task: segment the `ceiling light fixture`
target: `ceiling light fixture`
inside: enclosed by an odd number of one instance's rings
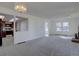
[[[17,4],[15,5],[15,9],[17,12],[24,13],[27,11],[26,5],[22,3]]]

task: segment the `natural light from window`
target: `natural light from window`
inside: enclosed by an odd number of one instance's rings
[[[69,32],[69,22],[57,22],[56,25],[56,31],[63,32]]]
[[[45,22],[45,36],[48,37],[49,36],[48,27],[48,22]]]

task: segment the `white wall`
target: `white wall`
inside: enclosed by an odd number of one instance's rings
[[[15,37],[13,38],[15,38],[14,42],[15,44],[18,43],[30,40],[36,39],[44,36],[45,34],[44,20],[44,19],[38,17],[32,16],[28,16],[28,31],[25,31],[15,32]],[[21,30],[22,30],[22,29],[21,28]]]
[[[79,19],[73,18],[59,18],[57,19],[51,19],[49,22],[49,30],[50,34],[59,34],[70,35],[74,35],[78,30],[78,26],[79,22],[78,24],[79,20]],[[56,23],[58,22],[69,22],[69,32],[57,32],[56,29]]]
[[[45,20],[39,17],[33,16],[28,16],[29,20],[29,26],[28,24],[29,28],[29,32],[31,39],[34,39],[42,37],[45,35],[45,29],[44,24]]]
[[[20,31],[28,31],[28,20],[27,19],[22,21],[21,22],[20,28],[21,26]]]

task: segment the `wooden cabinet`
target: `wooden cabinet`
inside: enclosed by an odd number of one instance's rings
[[[6,35],[13,35],[13,22],[7,22],[6,21],[5,26]]]
[[[3,30],[3,28],[5,23],[6,22],[2,21],[2,19],[0,19],[0,37],[5,37],[6,34],[5,33]]]
[[[3,25],[2,20],[1,18],[0,21],[0,46],[2,46],[2,36],[3,38],[2,29]]]
[[[0,19],[0,37],[6,37],[6,35],[13,35],[13,22],[2,21],[2,19]]]

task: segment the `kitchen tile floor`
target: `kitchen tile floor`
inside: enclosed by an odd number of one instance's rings
[[[9,46],[14,45],[14,40],[12,36],[11,35],[7,35],[6,37],[2,39],[2,47],[6,47]]]

